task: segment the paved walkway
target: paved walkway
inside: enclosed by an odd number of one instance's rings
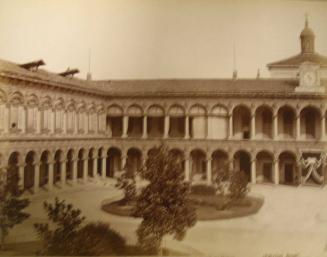
[[[250,257],[284,257],[289,256],[314,257],[327,256],[327,188],[278,186],[268,185],[256,185],[252,187],[251,193],[265,198],[265,202],[259,213],[251,216],[226,220],[198,222],[195,227],[189,230],[185,239],[181,242],[177,242],[168,237],[163,243],[168,247],[193,253],[197,255],[201,253],[205,255],[231,257],[235,256]],[[100,207],[103,200],[118,199],[122,194],[114,188],[113,180],[98,182],[93,182],[86,184],[81,184],[73,188],[58,188],[51,192],[43,192],[31,197],[31,203],[28,210],[32,215],[26,222],[14,228],[8,239],[8,242],[15,242],[30,241],[36,239],[36,235],[33,229],[33,223],[47,221],[42,206],[43,200],[52,200],[56,196],[61,199],[65,199],[76,207],[80,208],[89,221],[101,221],[108,222],[127,239],[128,243],[135,243],[136,238],[134,233],[140,221],[136,219],[111,215],[102,211]]]

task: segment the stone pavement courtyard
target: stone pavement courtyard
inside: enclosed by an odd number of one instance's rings
[[[197,222],[196,226],[189,230],[185,239],[181,242],[175,241],[170,238],[164,240],[164,246],[195,255],[203,255],[233,257],[243,256],[282,257],[301,256],[305,257],[320,256],[327,256],[327,188],[302,186],[298,187],[266,185],[254,185],[251,189],[251,194],[265,198],[264,204],[257,214],[245,217],[225,220]],[[64,199],[82,210],[88,221],[101,221],[108,222],[127,239],[128,243],[136,243],[135,231],[140,221],[134,218],[120,217],[106,213],[100,209],[102,201],[119,199],[121,192],[114,188],[114,180],[106,180],[85,184],[80,184],[75,187],[56,188],[51,192],[41,192],[37,195],[29,196],[31,200],[28,210],[31,214],[30,218],[22,224],[15,227],[6,242],[20,242],[36,240],[36,234],[33,229],[33,223],[46,221],[46,215],[42,208],[43,201],[52,199],[56,196],[60,199]]]

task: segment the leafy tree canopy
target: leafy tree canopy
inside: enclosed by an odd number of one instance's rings
[[[166,146],[163,145],[150,151],[148,158],[144,167],[141,172],[141,176],[149,182],[138,197],[134,211],[134,215],[143,218],[143,220],[137,231],[138,241],[142,249],[150,253],[158,252],[163,237],[168,234],[173,235],[175,239],[181,240],[184,238],[187,229],[195,225],[196,221],[196,215],[195,210],[189,200],[190,184],[184,181],[184,174],[181,161],[176,155],[170,154]]]

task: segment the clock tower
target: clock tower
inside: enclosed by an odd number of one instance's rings
[[[299,67],[299,86],[294,90],[297,92],[324,92],[325,88],[320,85],[320,66],[317,64],[310,62],[303,62]]]

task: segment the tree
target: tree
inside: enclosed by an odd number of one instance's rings
[[[125,169],[119,177],[118,176],[117,182],[115,186],[118,188],[123,190],[124,192],[124,197],[122,201],[125,204],[127,204],[132,201],[135,200],[136,194],[136,185],[135,176],[130,174],[128,171],[127,167],[125,167]]]
[[[17,171],[11,167],[9,167],[6,173],[2,168],[0,171],[0,249],[3,249],[4,245],[5,239],[9,234],[10,229],[11,229],[16,225],[21,223],[25,220],[31,215],[23,211],[29,204],[29,199],[21,199],[22,190],[20,190],[18,185],[19,177]]]
[[[36,230],[43,243],[43,249],[37,254],[46,255],[68,255],[73,256],[80,255],[84,256],[107,254],[122,254],[125,247],[125,240],[116,232],[111,229],[107,223],[91,223],[81,226],[85,219],[85,218],[79,209],[74,209],[72,204],[66,204],[65,201],[60,201],[57,197],[54,204],[44,201],[44,208],[52,225],[50,227],[48,223],[39,223],[33,224]]]
[[[137,198],[136,205],[133,211],[134,216],[143,218],[142,222],[137,230],[138,243],[145,252],[151,254],[158,253],[163,237],[168,234],[173,235],[175,239],[180,240],[184,238],[187,229],[195,225],[196,221],[196,216],[195,209],[191,204],[189,198],[190,188],[190,184],[184,181],[184,174],[181,161],[174,155],[170,154],[166,146],[162,145],[150,152],[144,168],[141,171],[141,176],[150,183],[143,189]]]

